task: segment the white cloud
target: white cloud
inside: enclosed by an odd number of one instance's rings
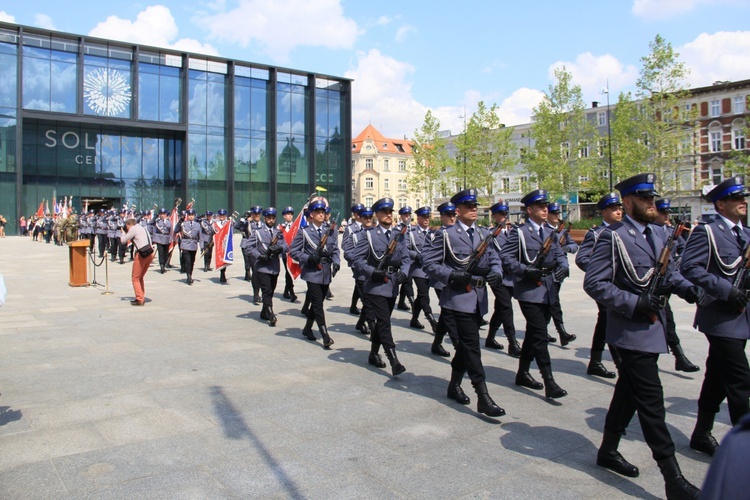
[[[416,32],[416,28],[408,25],[403,26],[399,27],[396,33],[395,40],[400,43],[405,41],[407,37],[410,32]]]
[[[635,83],[639,74],[639,70],[636,66],[624,64],[610,54],[596,56],[589,52],[577,55],[575,62],[563,61],[554,62],[549,68],[548,75],[552,86],[556,83],[554,70],[565,66],[566,70],[571,73],[573,83],[581,86],[582,96],[587,105],[591,105],[589,101],[601,101],[601,90],[606,87],[609,81],[610,96],[617,96],[621,91],[630,89]]]
[[[632,10],[633,14],[637,17],[651,21],[674,19],[703,5],[742,5],[744,0],[634,0]]]
[[[45,14],[40,13],[35,15],[34,26],[46,29],[53,30],[57,30],[50,16]]]
[[[12,23],[16,23],[15,17],[9,14],[4,11],[0,11],[0,21],[5,22]]]
[[[333,49],[351,49],[359,33],[359,28],[353,19],[345,17],[339,0],[240,0],[239,5],[231,10],[222,10],[212,15],[203,15],[193,19],[197,24],[208,29],[213,39],[237,43],[244,47],[255,45],[277,62],[284,63],[288,61],[290,52],[296,47],[301,46],[323,47]]]
[[[412,92],[411,76],[414,72],[414,67],[409,64],[384,55],[378,49],[371,49],[368,53],[357,52],[357,67],[346,72],[345,77],[353,79],[352,94],[352,132],[355,137],[370,123],[387,137],[411,136],[414,130],[421,125],[427,108],[414,100]]]
[[[701,33],[695,40],[675,49],[679,54],[679,60],[683,61],[690,71],[688,78],[688,87],[695,87],[711,85],[714,81],[735,81],[747,79],[748,75],[747,69],[750,65],[750,31],[738,31],[736,32],[719,32],[712,34]]]
[[[155,5],[146,8],[138,14],[135,21],[120,18],[116,16],[110,16],[90,31],[89,35],[103,38],[120,40],[140,44],[191,51],[205,54],[218,55],[217,50],[209,44],[203,44],[198,41],[190,39],[174,40],[178,35],[178,29],[175,21],[169,9],[161,5]]]

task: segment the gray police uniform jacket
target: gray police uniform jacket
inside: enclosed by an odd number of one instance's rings
[[[318,269],[318,265],[312,265],[308,264],[308,260],[309,256],[316,253],[321,238],[329,230],[324,223],[321,227],[322,231],[321,237],[318,235],[317,229],[313,223],[303,228],[299,229],[292,242],[290,253],[292,259],[299,263],[301,270],[301,278],[305,281],[324,285],[332,283],[332,273],[331,264],[336,264],[340,266],[340,258],[337,237],[336,233],[330,235],[326,242],[326,249],[331,255],[329,264],[321,261],[322,269]]]
[[[165,218],[163,221],[161,218],[157,218],[153,224],[152,237],[153,242],[159,244],[169,244],[171,241],[171,222],[169,218]]]
[[[205,219],[201,219],[200,224],[201,228],[200,239],[200,248],[205,249],[212,239],[215,232],[213,228],[212,221]]]
[[[608,226],[602,222],[600,225],[589,229],[585,235],[583,240],[576,254],[575,261],[576,265],[583,271],[586,272],[594,247],[601,232]]]
[[[422,256],[425,246],[435,237],[429,228],[423,229],[419,226],[412,226],[411,230],[407,232],[407,245],[411,262],[411,266],[408,273],[411,278],[418,278],[427,279],[428,277],[423,268]]]
[[[500,255],[503,247],[506,243],[511,230],[504,228],[494,239],[492,246],[493,249],[496,253],[501,262]],[[514,281],[512,274],[506,273],[504,271],[502,285],[508,287],[513,287]]]
[[[583,286],[586,293],[607,308],[606,342],[620,348],[651,353],[667,353],[666,329],[666,312],[662,309],[657,315],[657,321],[652,325],[645,314],[635,312],[637,301],[648,285],[650,276],[665,243],[658,231],[653,232],[656,254],[643,235],[628,217],[624,217],[622,222],[613,224],[601,232],[588,264]],[[674,266],[675,262],[671,261],[666,273],[665,285],[674,287],[675,293],[682,294],[691,284],[681,276]]]
[[[261,228],[253,231],[250,238],[248,247],[250,253],[256,261],[255,271],[262,273],[276,275],[280,274],[281,265],[280,262],[280,254],[276,254],[266,260],[260,257],[266,255],[268,248],[271,244],[274,237],[278,237],[275,244],[282,248],[282,252],[286,252],[288,248],[284,239],[283,234],[276,226],[269,227],[265,226]]]
[[[353,266],[354,256],[354,251],[362,235],[362,231],[366,228],[356,223],[348,225],[343,237],[341,245],[344,258],[351,269],[355,280],[363,281],[367,278]]]
[[[484,278],[479,276],[473,276],[473,282],[479,281],[476,286],[470,286],[468,291],[464,286],[459,289],[449,285],[450,274],[454,271],[464,269],[469,259],[476,248],[487,235],[487,230],[475,227],[473,242],[460,224],[443,228],[435,233],[433,242],[423,250],[422,260],[424,269],[429,276],[444,285],[440,297],[439,305],[443,308],[466,313],[478,313],[484,316],[488,311],[488,296],[486,287],[483,283]],[[502,276],[502,266],[497,254],[490,245],[479,260],[477,267],[489,269],[489,272],[498,274]]]
[[[395,224],[391,229],[390,239],[385,235],[386,229],[380,226],[367,228],[358,233],[358,240],[353,252],[353,258],[352,262],[353,268],[365,278],[364,285],[364,293],[391,298],[395,298],[400,290],[396,278],[396,274],[399,270],[404,274],[408,275],[411,264],[406,238],[402,237]],[[388,261],[386,268],[387,282],[374,282],[370,279],[374,271],[380,264],[385,255],[389,242],[395,238],[397,242],[394,252]]]
[[[741,234],[742,248],[736,236],[726,225],[725,221],[720,219],[707,224],[699,224],[695,226],[687,241],[682,257],[680,268],[683,276],[694,284],[703,288],[711,300],[703,307],[698,306],[693,325],[700,331],[708,335],[738,339],[750,339],[750,306],[741,313],[726,302],[745,246],[750,242],[750,229],[744,226]]]
[[[101,234],[106,235],[108,231],[108,225],[107,220],[109,216],[103,215],[97,217],[96,224],[96,234]]]
[[[533,303],[552,304],[556,299],[556,292],[552,272],[559,267],[568,268],[568,261],[560,247],[557,237],[555,237],[549,252],[545,257],[540,266],[544,273],[541,285],[532,280],[523,277],[524,270],[532,263],[542,248],[545,240],[549,237],[553,230],[543,226],[543,239],[530,223],[526,223],[512,229],[500,253],[503,269],[506,274],[513,276],[513,296],[516,300]]]
[[[424,254],[427,249],[434,244],[435,238],[438,232],[445,230],[445,226],[441,226],[441,227],[435,230],[431,231],[432,235],[430,239],[425,242],[425,246],[423,248],[423,253],[422,264],[424,269]],[[445,283],[426,273],[429,279],[429,286],[440,292],[444,289]]]
[[[112,215],[107,220],[107,236],[110,238],[115,238],[118,230],[117,220],[117,216]]]
[[[178,224],[175,233],[180,235],[180,250],[197,251],[199,247],[199,242],[201,229],[199,223],[193,220],[194,221],[184,221]]]
[[[557,242],[563,241],[560,244],[562,250],[564,254],[575,253],[579,250],[579,245],[574,241],[570,235],[569,229],[563,228],[557,236]],[[548,223],[544,223],[546,227],[552,229],[554,232],[557,228]]]

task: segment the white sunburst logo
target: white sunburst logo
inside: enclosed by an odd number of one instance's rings
[[[84,91],[84,98],[89,108],[99,115],[114,116],[118,115],[124,111],[131,101],[131,88],[125,75],[119,71],[112,69],[98,68],[86,75],[83,83]]]

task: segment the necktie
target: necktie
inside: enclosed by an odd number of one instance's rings
[[[643,234],[645,235],[647,241],[655,256],[657,255],[656,250],[656,249],[652,235],[652,232],[651,227],[647,226],[644,230]]]
[[[467,233],[469,236],[473,246],[474,239],[473,241],[474,228],[472,227],[471,227],[467,230]]]
[[[318,227],[317,230],[318,236],[321,237],[322,237],[322,231],[320,227]]]
[[[390,240],[391,234],[391,230],[389,229],[385,231],[386,238],[389,240]]]
[[[732,229],[735,234],[737,240],[740,247],[743,248],[744,246],[744,242],[741,235],[741,229],[739,225],[735,225]]]
[[[544,231],[543,227],[540,227],[539,230],[539,236],[542,241],[544,241]]]

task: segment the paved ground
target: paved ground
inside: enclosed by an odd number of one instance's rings
[[[148,302],[144,308],[131,307],[130,265],[109,265],[109,295],[103,295],[104,287],[72,288],[68,286],[68,249],[8,236],[0,242],[9,301],[0,310],[0,490],[3,498],[581,498],[664,497],[663,482],[642,436],[638,421],[633,422],[620,448],[624,455],[641,469],[641,477],[627,480],[593,464],[614,383],[584,375],[597,308],[581,289],[582,274],[575,268],[562,290],[568,329],[580,338],[566,348],[550,347],[557,381],[570,395],[557,401],[546,401],[541,393],[513,386],[517,361],[503,353],[483,350],[490,394],[509,414],[497,420],[476,413],[475,397],[468,380],[463,384],[473,403],[467,408],[445,398],[449,363],[428,353],[432,335],[408,328],[408,312],[394,311],[394,334],[407,372],[398,377],[367,365],[368,341],[353,329],[354,319],[347,311],[353,281],[345,268],[334,281],[335,299],[326,303],[328,321],[335,344],[331,352],[301,337],[300,305],[276,299],[279,326],[272,328],[258,319],[260,307],[252,305],[250,285],[240,279],[240,265],[229,271],[230,285],[220,286],[217,273],[197,271],[193,287],[175,270],[162,276],[152,270],[146,277]],[[702,374],[675,373],[673,357],[666,355],[660,359],[670,428],[684,474],[697,485],[703,482],[709,459],[688,448]],[[674,308],[684,349],[693,362],[703,365],[707,344],[691,327],[692,307],[675,299]],[[725,410],[718,416],[715,434],[719,440],[730,428]],[[517,326],[522,337],[524,320],[516,309]],[[103,267],[97,269],[96,280],[104,283]]]

